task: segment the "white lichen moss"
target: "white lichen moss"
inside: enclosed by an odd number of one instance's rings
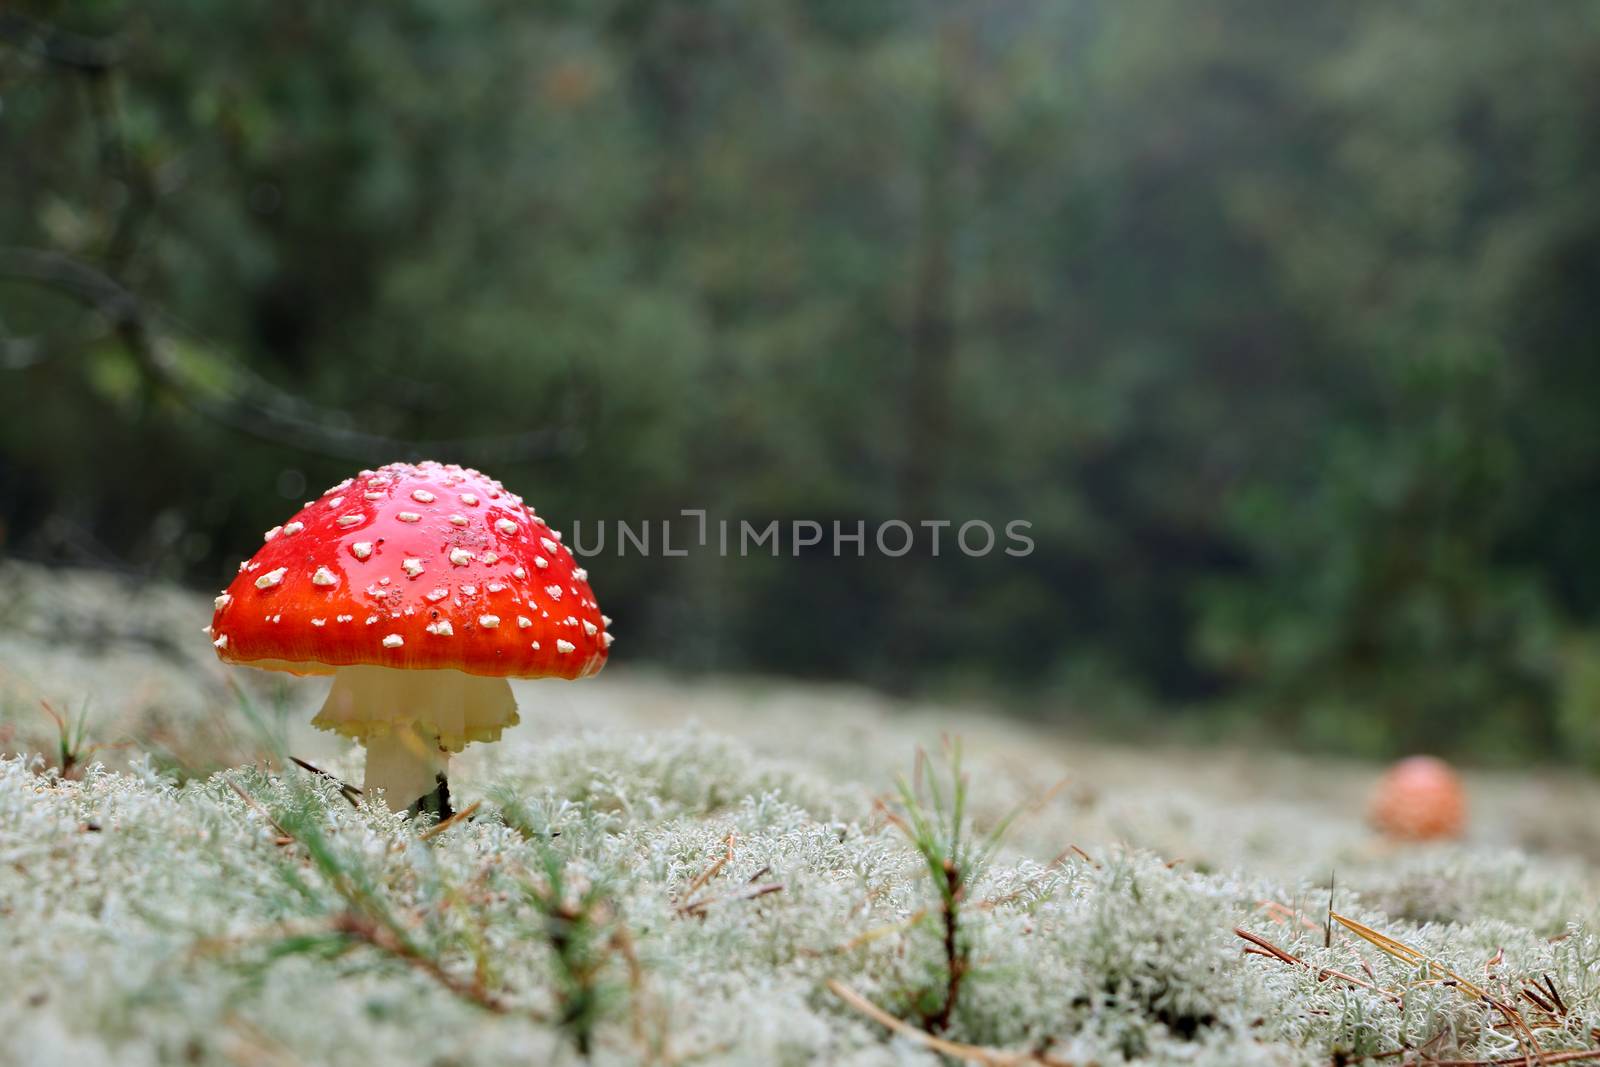
[[[892,1012],[914,1018],[916,993],[939,983],[941,942],[933,925],[907,922],[934,901],[921,861],[872,810],[869,784],[837,784],[692,728],[650,735],[576,736],[522,749],[493,765],[478,819],[423,845],[408,822],[378,807],[352,808],[323,782],[240,770],[178,787],[148,764],[64,782],[28,758],[0,762],[0,899],[17,920],[0,924],[9,980],[0,995],[0,1063],[160,1063],[175,1046],[196,1062],[228,1063],[245,1043],[268,1042],[284,1062],[358,1062],[364,1057],[474,1065],[571,1057],[555,1025],[561,992],[550,942],[521,889],[539,881],[541,847],[495,814],[508,799],[538,816],[574,886],[599,885],[629,938],[643,977],[631,993],[625,960],[611,959],[603,975],[617,1002],[596,1028],[596,1061],[633,1064],[661,1039],[720,1063],[938,1064],[938,1060],[852,1011],[826,989],[834,978]],[[967,887],[966,933],[974,962],[946,1037],[999,1048],[1046,1048],[1060,1061],[1323,1065],[1340,1048],[1351,1062],[1407,1044],[1487,1059],[1516,1053],[1516,1039],[1469,999],[1348,937],[1322,948],[1322,932],[1262,910],[1267,899],[1320,916],[1319,888],[1190,870],[1145,852],[1114,850],[1053,864],[1005,852]],[[1569,1025],[1540,1033],[1546,1051],[1580,1047],[1600,1016],[1600,940],[1589,925],[1534,930],[1522,922],[1535,882],[1502,874],[1507,858],[1454,851],[1449,861],[1396,859],[1371,894],[1430,910],[1403,885],[1445,873],[1474,876],[1444,907],[1509,914],[1422,925],[1373,909],[1355,886],[1341,892],[1341,910],[1419,946],[1475,981],[1500,950],[1499,975],[1549,975],[1568,1003]],[[467,984],[481,944],[492,991],[510,1010],[492,1014],[445,990],[420,968],[356,943],[336,953],[285,950],[298,937],[328,937],[348,913],[350,885],[407,923],[419,949]],[[1312,964],[1303,969],[1240,953],[1233,926],[1253,929]],[[1404,1012],[1384,996],[1316,976],[1323,966],[1362,976],[1364,960],[1381,986],[1408,990]],[[307,861],[304,844],[279,845],[270,817],[327,853],[329,868]],[[733,857],[691,894],[696,879],[729,850]],[[745,899],[752,884],[783,888]],[[712,902],[686,917],[685,904]]]
[[[1337,870],[1336,908],[1414,946],[1509,1002],[1521,978],[1550,979],[1565,1000],[1565,1020],[1536,1032],[1547,1054],[1587,1046],[1600,1019],[1600,881],[1591,862],[1593,788],[1567,779],[1560,789],[1484,784],[1478,843],[1407,851],[1378,843],[1361,825],[1359,804],[1316,798],[1359,796],[1363,769],[1252,754],[1245,774],[1225,754],[1080,747],[1036,730],[938,709],[896,709],[837,690],[632,680],[624,672],[583,683],[517,683],[528,724],[451,762],[456,807],[482,800],[475,818],[422,843],[418,825],[376,803],[357,807],[253,736],[248,717],[198,685],[215,656],[196,624],[211,603],[145,590],[135,617],[190,635],[196,659],[149,682],[126,650],[69,656],[53,628],[0,632],[0,752],[0,812],[0,1064],[422,1063],[467,1066],[580,1061],[560,1025],[564,987],[546,917],[528,902],[545,881],[544,848],[558,856],[574,899],[593,887],[639,963],[636,987],[620,954],[606,955],[592,1060],[598,1063],[937,1065],[942,1061],[843,1004],[826,985],[833,979],[913,1023],[943,974],[936,898],[926,865],[873,804],[924,744],[952,725],[969,735],[973,822],[980,831],[1065,774],[1068,786],[1016,825],[1003,848],[965,887],[962,932],[972,959],[946,1038],[1000,1049],[1039,1049],[1064,1062],[1316,1065],[1425,1047],[1434,1059],[1502,1059],[1520,1054],[1517,1034],[1462,992],[1339,932],[1323,947],[1328,870]],[[156,708],[92,722],[90,736],[117,772],[91,768],[65,780],[44,762],[56,741],[35,701],[96,678],[95,715],[118,695]],[[79,619],[125,623],[127,592],[104,577],[72,583],[7,563],[8,589]],[[340,933],[363,915],[381,913],[463,989],[480,977],[502,1011],[489,1011],[446,989],[425,967]],[[409,754],[499,734],[493,706],[431,734],[395,716],[381,742]],[[345,779],[360,775],[361,747],[318,733],[291,707],[292,749]],[[1304,968],[1243,954],[1234,927],[1248,929],[1308,962]],[[385,632],[338,614],[327,628],[377,644]],[[1405,1004],[1325,975],[1325,967],[1405,993]],[[371,743],[381,727],[370,715],[342,729]],[[314,701],[328,683],[302,680],[291,700]],[[508,806],[525,808],[536,825],[507,825]],[[466,639],[433,631],[406,646]],[[414,704],[417,672],[406,672],[405,703]]]

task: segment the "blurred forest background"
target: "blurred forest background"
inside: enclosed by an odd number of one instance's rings
[[[6,3],[0,34],[0,553],[217,586],[302,499],[364,466],[421,456],[480,465],[556,521],[671,518],[688,506],[736,520],[1029,519],[1031,557],[908,557],[596,558],[589,566],[630,661],[845,678],[918,691],[978,688],[1094,720],[1251,729],[1278,742],[1378,754],[1422,746],[1498,758],[1600,758],[1600,5],[1139,0],[674,0],[205,3]]]

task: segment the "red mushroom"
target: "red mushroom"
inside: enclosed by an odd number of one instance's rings
[[[603,668],[612,638],[582,569],[547,524],[497,481],[469,468],[428,462],[390,465],[344,480],[265,535],[266,542],[218,599],[209,634],[221,660],[296,674],[332,674],[335,682],[313,724],[357,739],[367,747],[366,789],[381,792],[392,811],[422,805],[448,814],[447,759],[472,741],[494,741],[519,719],[508,678],[582,678]]]
[[[1397,839],[1419,841],[1459,837],[1463,830],[1466,818],[1465,792],[1458,777],[1447,763],[1430,756],[1414,756],[1397,762],[1379,781],[1374,791],[1369,814],[1373,825],[1384,834]]]

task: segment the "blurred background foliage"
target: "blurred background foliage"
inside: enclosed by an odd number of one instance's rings
[[[1359,3],[851,0],[406,0],[385,4],[146,2],[9,3],[0,18],[0,551],[217,586],[298,501],[365,465],[425,456],[483,466],[558,521],[669,518],[696,506],[735,520],[1029,519],[1032,556],[599,558],[590,567],[629,656],[690,668],[848,677],[909,690],[976,687],[1119,724],[1156,718],[1374,754],[1417,748],[1600,761],[1600,301],[1600,8],[1590,4]]]

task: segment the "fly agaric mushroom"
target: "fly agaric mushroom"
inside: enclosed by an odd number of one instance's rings
[[[381,790],[389,808],[449,812],[448,757],[473,741],[494,741],[519,719],[508,678],[582,678],[603,668],[612,638],[582,569],[549,526],[502,484],[474,470],[426,462],[390,465],[344,480],[265,535],[266,542],[219,597],[209,631],[221,660],[302,675],[333,674],[333,687],[312,724],[361,741],[367,749],[365,791]]]
[[[1464,828],[1466,813],[1465,793],[1459,778],[1447,764],[1433,756],[1415,756],[1399,761],[1380,780],[1374,791],[1369,817],[1376,829],[1393,838],[1417,841],[1459,837]]]

